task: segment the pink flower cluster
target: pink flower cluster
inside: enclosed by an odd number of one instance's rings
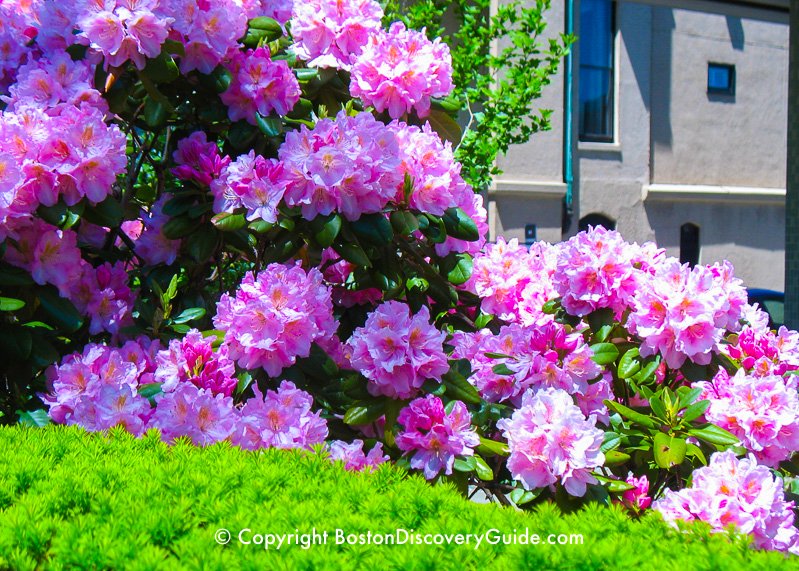
[[[127,342],[120,350],[93,344],[85,346],[82,353],[75,353],[64,358],[59,366],[51,367],[47,372],[52,395],[43,397],[50,415],[56,423],[82,426],[91,431],[105,430],[121,423],[132,434],[140,435],[144,432],[152,412],[149,402],[136,391],[141,383],[152,382],[155,366],[155,355],[159,348],[159,342],[142,339]]]
[[[158,10],[158,0],[105,0],[101,2],[87,2],[76,23],[89,47],[104,55],[106,67],[119,67],[129,60],[139,69],[145,69],[145,58],[154,58],[160,54],[162,45],[167,38],[174,19],[163,15]]]
[[[680,368],[687,358],[698,364],[708,364],[726,330],[735,331],[740,328],[739,321],[747,298],[741,280],[734,278],[729,262],[709,267],[697,266],[692,269],[674,259],[669,259],[659,264],[649,279],[640,281],[635,301],[635,310],[630,316],[628,322],[631,331],[642,338],[641,355],[645,356],[660,353],[669,367]]]
[[[279,148],[279,157],[283,163],[288,183],[285,195],[286,205],[301,206],[303,216],[310,221],[318,214],[328,214],[335,210],[350,220],[357,220],[362,214],[379,212],[395,195],[396,188],[402,180],[399,168],[399,148],[394,133],[368,113],[361,113],[351,118],[343,109],[334,120],[324,119],[317,122],[312,131],[303,125],[300,130],[287,133],[285,143]]]
[[[413,400],[398,416],[398,423],[403,427],[396,437],[396,446],[407,454],[412,454],[410,464],[412,468],[423,471],[425,477],[429,480],[434,478],[443,470],[446,475],[451,475],[456,456],[472,456],[480,442],[478,434],[471,428],[471,416],[464,404],[459,401],[454,401],[449,412],[446,411],[441,399],[433,395]]]
[[[755,376],[775,375],[782,376],[787,372],[799,369],[799,332],[793,331],[782,325],[777,333],[771,332],[766,326],[760,329],[745,325],[738,335],[735,343],[722,345],[722,350],[730,357],[739,362],[742,368]]]
[[[588,384],[601,375],[603,369],[592,360],[592,353],[580,333],[567,333],[562,325],[552,322],[540,328],[527,328],[514,324],[502,327],[498,335],[491,334],[486,331],[474,334],[458,333],[452,358],[465,358],[471,361],[473,374],[470,379],[485,400],[492,402],[509,401],[518,406],[525,391],[546,388],[561,389],[574,396],[585,414],[595,414],[604,421],[608,412],[602,401],[612,397],[610,385],[603,377],[594,383]],[[510,372],[494,372],[497,365],[504,365]]]
[[[309,394],[296,388],[294,384],[288,381],[283,381],[277,391],[268,390],[265,396],[254,386],[255,396],[247,401],[241,409],[241,428],[233,439],[233,443],[250,450],[267,447],[286,448],[303,448],[310,449],[313,445],[322,443],[327,436],[328,430],[326,421],[321,417],[319,412],[311,412],[313,400]]]
[[[241,3],[245,10],[249,18],[264,16],[275,19],[279,23],[284,24],[291,19],[294,2],[293,0],[241,0]]]
[[[340,461],[344,463],[345,469],[353,471],[367,471],[373,469],[389,460],[388,456],[383,454],[382,443],[377,442],[368,454],[364,453],[363,448],[364,444],[362,440],[357,439],[350,443],[337,440],[330,443],[328,448],[330,461]]]
[[[705,415],[707,420],[729,431],[740,439],[743,446],[753,453],[760,463],[776,468],[781,461],[789,459],[799,448],[799,399],[796,376],[785,377],[769,374],[762,376],[747,375],[743,368],[731,377],[721,368],[712,381],[697,382],[694,386],[704,389],[699,398],[711,401]]]
[[[184,44],[184,54],[180,58],[180,69],[183,74],[195,69],[208,75],[220,63],[229,51],[237,50],[239,46],[238,41],[246,32],[248,16],[239,0],[159,0],[159,12],[173,20],[170,30],[170,37]]]
[[[449,47],[438,39],[433,42],[427,39],[424,31],[408,30],[402,22],[394,22],[387,32],[382,30],[371,35],[352,66],[350,90],[352,95],[361,99],[365,106],[374,106],[378,112],[388,111],[390,117],[396,119],[415,109],[420,118],[429,114],[431,97],[445,97],[452,91],[452,63]]]
[[[349,69],[352,57],[360,53],[371,34],[377,33],[380,29],[383,10],[375,0],[312,0],[299,2],[295,0],[291,22],[291,31],[295,42],[292,48],[295,54],[313,67]]]
[[[32,25],[33,21],[32,15],[23,7],[27,3],[23,0],[2,0],[0,4],[0,94],[14,81],[17,70],[30,50],[27,45],[35,36],[36,32]]]
[[[644,271],[663,254],[651,244],[640,246],[625,242],[619,233],[600,227],[595,227],[578,234],[560,246],[557,259],[557,266],[553,276],[554,287],[562,299],[563,308],[572,315],[584,316],[598,309],[611,308],[618,319],[631,306],[642,281]]]
[[[222,344],[215,353],[213,349],[213,337],[203,337],[202,333],[196,329],[190,329],[183,339],[172,339],[167,349],[160,351],[157,356],[157,370],[154,381],[162,383],[162,392],[172,392],[181,383],[191,383],[201,389],[206,389],[215,395],[220,394],[226,397],[231,396],[237,385],[234,362],[229,359],[227,345]]]
[[[523,395],[521,406],[515,411],[510,419],[502,419],[496,424],[508,442],[510,453],[507,465],[514,479],[520,481],[525,489],[531,490],[561,482],[570,495],[581,497],[586,493],[586,485],[598,483],[591,471],[604,464],[604,455],[600,450],[604,433],[595,427],[595,420],[593,416],[586,418],[566,391],[546,387],[538,392],[528,391]]]
[[[639,478],[635,477],[632,472],[629,472],[625,482],[633,486],[633,488],[623,492],[621,498],[622,504],[637,513],[649,508],[653,500],[649,495],[649,482],[647,476],[643,475]]]
[[[233,162],[223,168],[219,176],[211,184],[211,190],[214,196],[214,212],[233,212],[241,207],[247,209],[247,220],[263,219],[267,222],[276,222],[278,213],[278,208],[286,190],[288,182],[284,174],[283,164],[275,159],[267,159],[251,150],[248,155],[241,155]]]
[[[398,301],[389,301],[382,304],[369,314],[364,326],[357,328],[347,343],[351,365],[369,380],[368,389],[371,394],[403,399],[413,397],[426,379],[439,380],[450,369],[443,348],[443,343],[446,335],[431,324],[429,310],[424,305],[417,314],[412,314],[408,305]]]
[[[209,187],[215,178],[219,177],[223,170],[230,162],[230,157],[220,155],[219,148],[216,143],[208,141],[205,132],[197,131],[178,142],[177,149],[173,154],[173,159],[177,166],[170,171],[176,178],[186,181],[193,181],[202,186]]]
[[[235,387],[234,369],[223,345],[216,354],[211,350],[210,339],[203,339],[199,331],[193,330],[182,340],[173,340],[168,349],[162,350],[158,342],[144,339],[128,342],[119,349],[89,343],[82,352],[65,357],[61,364],[48,370],[52,394],[44,397],[54,421],[61,424],[77,424],[91,431],[98,431],[121,425],[137,436],[152,428],[160,429],[164,441],[171,442],[180,437],[188,437],[194,444],[202,446],[225,440],[246,449],[310,447],[323,442],[327,435],[327,424],[318,412],[311,412],[312,397],[285,380],[276,392],[269,390],[265,396],[254,386],[254,396],[237,409],[230,395]],[[367,456],[359,459],[355,445],[345,446],[341,456],[360,466],[375,466],[384,460],[379,445]],[[144,385],[160,383],[162,392],[154,397],[155,407],[138,392]]]
[[[124,171],[127,162],[125,154],[126,139],[117,126],[105,124],[102,111],[85,102],[79,107],[65,103],[60,103],[46,111],[37,108],[17,106],[17,110],[3,112],[0,116],[0,225],[5,226],[9,219],[29,216],[39,205],[52,206],[61,198],[70,206],[85,197],[92,203],[100,202],[107,197],[118,174]]]
[[[221,95],[221,100],[228,108],[228,115],[232,121],[244,119],[253,125],[257,125],[256,114],[266,117],[273,112],[283,116],[290,111],[299,100],[301,94],[299,83],[286,62],[282,60],[276,61],[272,60],[268,49],[263,47],[253,50],[232,52],[228,66],[231,76],[229,88]]]
[[[58,288],[60,296],[69,299],[81,313],[90,317],[89,332],[94,335],[104,331],[117,335],[122,328],[132,324],[132,312],[135,296],[128,284],[128,276],[123,263],[119,261],[113,265],[107,262],[95,268],[82,259],[80,250],[77,245],[77,234],[71,230],[61,230],[37,219],[33,219],[29,224],[10,230],[15,239],[15,245],[7,250],[4,259],[15,266],[28,270],[35,282],[41,285],[50,284]]]
[[[769,469],[758,464],[752,456],[738,460],[732,451],[714,453],[707,466],[696,469],[693,473],[691,487],[677,491],[667,490],[663,497],[654,502],[653,508],[661,513],[666,521],[673,522],[677,520],[692,521],[697,519],[709,523],[716,532],[724,531],[732,524],[741,532],[753,536],[755,548],[786,551],[799,555],[799,533],[794,526],[793,502],[785,502],[782,479],[774,477]]]
[[[216,328],[225,330],[225,340],[230,348],[230,355],[242,368],[251,369],[263,367],[270,376],[277,376],[283,368],[294,364],[296,358],[309,356],[313,341],[330,337],[336,332],[336,323],[333,318],[330,289],[322,284],[322,274],[314,267],[307,273],[298,265],[289,267],[279,264],[271,264],[255,277],[251,271],[245,275],[234,297],[224,293],[217,305],[217,313],[213,321]]]
[[[437,133],[433,131],[427,122],[422,128],[395,121],[388,126],[396,136],[400,151],[402,173],[412,178],[413,190],[407,205],[412,209],[440,216],[448,208],[459,205],[459,197],[465,194],[472,196],[473,192],[460,175],[461,166],[455,159],[449,142],[444,143]],[[404,203],[404,178],[398,187],[395,201],[399,204]]]
[[[61,102],[78,107],[85,103],[103,113],[107,113],[107,104],[98,90],[94,87],[93,68],[87,61],[73,61],[69,55],[64,53],[56,53],[36,59],[31,59],[18,70],[17,81],[9,89],[9,96],[0,97],[8,104],[7,110],[11,111],[32,107],[47,111],[54,108]]]

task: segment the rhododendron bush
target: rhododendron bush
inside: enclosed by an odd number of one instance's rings
[[[766,314],[747,304],[745,290],[728,262],[690,268],[653,244],[629,244],[617,233],[595,227],[560,244],[486,243],[487,217],[481,196],[465,180],[453,151],[459,136],[448,45],[398,23],[382,23],[383,9],[373,0],[301,2],[142,0],[0,2],[0,7],[0,86],[4,108],[0,117],[0,347],[4,379],[3,422],[75,424],[96,432],[120,425],[137,437],[154,428],[169,444],[182,437],[201,447],[224,440],[245,450],[321,447],[351,470],[370,470],[387,461],[521,507],[554,501],[566,509],[590,501],[624,505],[633,516],[654,508],[670,521],[700,519],[720,531],[734,525],[760,548],[799,552],[793,504],[799,432],[799,332],[768,330]]]

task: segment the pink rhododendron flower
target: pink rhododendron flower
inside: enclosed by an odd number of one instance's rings
[[[576,235],[559,248],[556,269],[553,275],[554,286],[560,296],[565,310],[574,315],[583,316],[603,307],[612,309],[617,319],[623,312],[632,306],[636,293],[645,277],[645,268],[654,262],[653,257],[658,258],[663,252],[625,242],[619,233],[600,227],[594,227]]]
[[[567,393],[561,389],[546,388],[537,392],[529,391],[523,395],[521,406],[515,411],[510,419],[502,419],[496,424],[508,442],[510,454],[507,465],[514,479],[520,481],[525,489],[530,490],[552,485],[560,481],[570,495],[581,497],[586,493],[586,485],[598,483],[590,472],[604,463],[604,455],[600,450],[604,433],[595,427],[595,417],[586,418]]]
[[[350,363],[369,380],[368,389],[371,394],[403,399],[414,396],[426,379],[438,380],[450,369],[442,346],[446,335],[430,323],[430,312],[425,305],[415,314],[411,314],[410,309],[406,304],[396,301],[387,301],[370,313],[363,327],[357,328],[347,343]]]
[[[635,311],[630,314],[628,322],[631,331],[643,339],[640,351],[643,357],[660,352],[669,368],[680,368],[687,358],[698,364],[708,365],[726,330],[735,331],[740,328],[739,318],[746,299],[746,293],[741,281],[732,277],[732,268],[727,263],[710,267],[697,266],[692,269],[674,259],[661,262],[649,279],[639,280],[638,291],[635,297]]]
[[[476,432],[471,429],[471,416],[464,404],[459,401],[454,401],[450,413],[446,412],[441,399],[433,395],[428,395],[414,400],[400,412],[397,421],[403,427],[396,437],[396,446],[407,454],[412,454],[410,461],[411,467],[423,471],[425,478],[432,479],[442,471],[447,475],[451,475],[456,456],[472,456],[480,441]]]
[[[708,466],[698,468],[693,472],[692,486],[678,491],[667,490],[662,498],[655,501],[653,506],[668,522],[701,520],[709,524],[717,532],[725,531],[729,525],[734,525],[740,532],[753,536],[755,548],[786,551],[799,555],[799,533],[794,526],[794,503],[784,501],[783,483],[780,478],[775,478],[767,467],[758,465],[753,456],[738,460],[732,450],[712,454]]]
[[[506,321],[517,321],[522,292],[527,284],[535,277],[530,270],[529,257],[525,248],[519,245],[515,238],[507,242],[500,236],[494,244],[487,244],[481,253],[474,258],[472,274],[466,287],[481,298],[481,311],[495,315]]]
[[[151,408],[147,400],[137,394],[137,389],[142,379],[146,380],[153,369],[151,355],[158,346],[157,342],[142,339],[126,343],[121,350],[101,345],[87,344],[81,353],[74,353],[63,358],[60,364],[47,370],[47,375],[52,393],[43,397],[53,421],[60,424],[77,424],[89,430],[103,430],[121,423],[131,432],[138,435],[143,431],[151,412]],[[135,355],[139,362],[131,361],[131,355]]]
[[[622,503],[627,507],[637,512],[645,510],[652,504],[652,498],[648,495],[649,491],[649,482],[645,474],[638,478],[636,478],[631,471],[626,478],[626,482],[634,486],[634,488],[623,492],[621,499]]]
[[[285,143],[279,148],[279,158],[283,163],[288,183],[285,195],[286,205],[302,206],[302,216],[311,221],[319,214],[327,215],[336,210],[349,220],[357,220],[362,214],[379,212],[395,195],[395,190],[402,180],[397,140],[394,133],[368,113],[361,113],[352,118],[343,110],[333,119],[321,119],[311,131],[303,125],[300,130],[287,133]]]
[[[442,141],[437,133],[433,131],[427,122],[422,128],[395,121],[388,126],[396,135],[400,150],[401,168],[404,175],[411,178],[414,187],[407,204],[410,208],[439,216],[443,214],[447,209],[458,205],[457,197],[465,193],[473,194],[472,190],[461,177],[459,163],[455,161],[450,143]],[[397,188],[396,202],[401,205],[404,201],[404,176]]]
[[[214,211],[218,213],[223,212],[233,212],[239,208],[246,208],[248,220],[262,219],[267,222],[276,222],[279,206],[289,182],[284,175],[284,165],[275,159],[267,159],[251,150],[248,155],[241,155],[233,162],[223,168],[218,178],[211,183],[211,190],[214,196]]]
[[[543,388],[559,388],[578,398],[579,405],[603,420],[607,419],[607,410],[601,400],[612,397],[609,383],[604,379],[592,384],[588,384],[602,374],[602,368],[592,360],[592,353],[580,333],[567,333],[561,324],[551,322],[540,328],[525,328],[515,324],[502,327],[496,336],[487,332],[472,334],[461,334],[452,357],[470,359],[473,373],[470,380],[477,388],[483,398],[490,402],[509,401],[518,405],[524,393],[529,389],[536,391]],[[493,369],[501,363],[507,368],[506,375]]]
[[[374,106],[378,112],[388,111],[390,117],[397,119],[415,109],[420,118],[429,115],[431,97],[445,97],[452,91],[452,63],[449,47],[438,39],[433,42],[427,39],[424,31],[408,30],[402,22],[394,22],[388,31],[381,30],[371,34],[363,49],[355,58],[351,70],[351,80],[350,89],[353,96],[361,98],[365,106]]]
[[[311,412],[313,400],[310,394],[296,388],[294,384],[288,381],[282,381],[277,391],[268,390],[265,396],[255,385],[253,389],[255,396],[247,401],[241,410],[241,423],[232,442],[245,449],[252,450],[271,447],[287,449],[292,448],[301,448],[310,449],[313,445],[322,443],[327,436],[328,430],[326,420],[321,417],[319,412]]]
[[[361,471],[373,469],[385,462],[389,460],[388,456],[383,454],[382,443],[378,442],[375,444],[368,454],[364,454],[363,448],[364,444],[362,440],[356,439],[352,443],[348,443],[338,440],[332,441],[329,445],[328,449],[331,461],[341,461],[345,464],[345,469],[352,471]]]
[[[231,81],[228,89],[220,96],[223,103],[228,106],[228,115],[232,121],[244,119],[253,125],[257,124],[256,113],[264,117],[268,116],[274,112],[282,116],[290,111],[299,100],[301,93],[298,81],[285,61],[281,60],[275,61],[271,59],[268,49],[262,47],[255,50],[249,50],[245,52],[234,51],[228,66],[231,74]]]
[[[219,394],[214,395],[211,390],[199,388],[192,383],[179,383],[175,390],[157,396],[157,405],[151,419],[149,427],[158,428],[161,432],[163,440],[170,442],[182,436],[188,437],[196,446],[205,446],[232,438],[240,420],[239,411],[234,407],[232,398]]]
[[[196,329],[190,329],[183,338],[171,340],[168,349],[159,352],[157,358],[158,367],[154,375],[154,382],[162,382],[162,392],[169,392],[176,389],[180,383],[189,382],[202,389],[206,389],[215,394],[231,396],[238,382],[235,376],[235,364],[229,359],[227,346],[223,343],[216,352],[212,349],[213,336],[205,337]]]
[[[3,0],[0,4],[0,93],[4,92],[7,87],[15,80],[16,73],[24,59],[30,50],[27,45],[32,39],[29,32],[30,27],[33,21],[32,15],[25,10],[19,0]]]
[[[242,2],[235,0],[196,1],[192,0],[162,0],[159,4],[159,12],[174,20],[171,27],[171,37],[184,44],[184,53],[180,58],[180,70],[184,75],[195,69],[208,75],[223,59],[229,51],[237,50],[239,46],[238,41],[246,32],[248,16]]]
[[[332,336],[337,328],[333,318],[330,289],[322,284],[322,274],[314,267],[307,273],[298,265],[289,267],[279,264],[271,264],[256,276],[249,272],[245,275],[234,297],[224,294],[217,305],[217,313],[214,319],[215,328],[225,330],[225,341],[229,347],[230,356],[242,367],[248,369],[263,367],[270,376],[277,376],[283,368],[294,364],[297,357],[308,357],[313,341]]]
[[[724,353],[739,363],[743,369],[755,376],[774,375],[782,376],[787,372],[799,369],[799,332],[793,331],[781,326],[778,332],[772,332],[767,327],[759,328],[747,325],[743,327],[734,343],[729,344],[725,343],[721,347]]]
[[[193,181],[202,186],[210,186],[213,180],[220,176],[223,170],[230,162],[230,157],[220,155],[219,149],[216,143],[208,142],[205,132],[197,131],[178,142],[177,149],[173,154],[173,159],[178,166],[172,169],[172,174],[182,180]]]
[[[106,67],[119,67],[130,59],[138,69],[145,69],[145,58],[155,58],[160,54],[162,45],[168,36],[170,27],[174,19],[156,14],[158,4],[156,0],[108,0],[97,4],[88,3],[85,10],[77,19],[77,26],[81,31],[80,36],[86,40],[91,48],[104,55]]]
[[[115,335],[119,334],[122,328],[133,325],[132,313],[135,297],[128,284],[128,276],[123,263],[119,262],[113,265],[107,262],[96,268],[92,268],[89,264],[85,265],[78,292],[79,297],[73,300],[80,311],[86,312],[91,319],[89,326],[89,333],[94,334],[106,331]]]
[[[742,445],[752,452],[759,462],[775,468],[782,461],[790,458],[799,448],[799,395],[797,391],[797,380],[795,376],[785,377],[774,375],[747,375],[743,369],[731,377],[721,368],[712,381],[697,382],[693,386],[704,389],[699,398],[711,401],[705,415],[707,420],[727,430],[740,439]]]
[[[382,7],[374,0],[310,0],[294,2],[291,24],[291,31],[295,42],[292,49],[296,55],[313,67],[330,67],[344,69],[350,69],[351,58],[362,50],[371,34],[376,33],[381,29]]]

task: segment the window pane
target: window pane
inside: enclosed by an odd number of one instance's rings
[[[581,140],[608,141],[613,140],[614,76],[613,40],[614,36],[613,3],[609,0],[581,0],[581,15],[579,37],[580,48],[579,83],[579,132]]]

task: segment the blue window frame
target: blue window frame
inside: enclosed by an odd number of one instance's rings
[[[580,0],[579,58],[579,141],[606,142],[613,142],[614,138],[615,76],[614,64],[615,12],[615,3],[610,0]]]

